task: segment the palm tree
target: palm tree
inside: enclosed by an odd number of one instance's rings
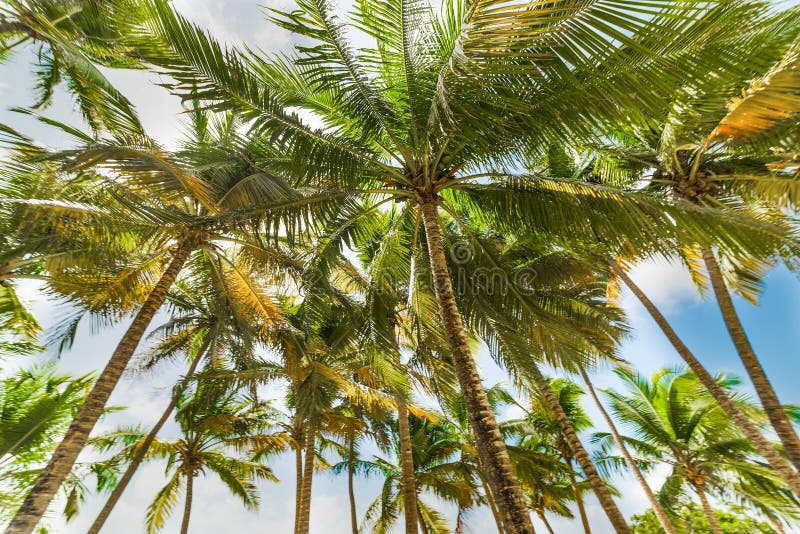
[[[784,481],[790,487],[794,494],[800,496],[800,477],[791,467],[775,448],[763,435],[760,429],[756,425],[719,384],[710,373],[687,347],[652,301],[647,296],[631,279],[622,266],[611,262],[611,269],[616,275],[632,292],[643,305],[687,365],[697,378],[710,393],[727,415],[744,434],[759,454],[763,456],[772,468]]]
[[[609,429],[614,442],[622,455],[626,465],[633,475],[645,493],[655,515],[659,523],[664,530],[666,534],[678,534],[674,526],[644,477],[643,473],[630,453],[619,433],[613,420],[608,413],[598,396],[590,379],[584,368],[580,368],[580,374],[592,399],[600,412]]]
[[[797,500],[774,473],[754,456],[753,448],[693,374],[682,369],[656,371],[650,381],[638,375],[619,369],[616,372],[626,385],[627,393],[608,392],[614,417],[635,429],[636,438],[623,438],[639,455],[651,462],[661,462],[671,466],[672,470],[660,492],[661,501],[670,504],[676,503],[684,493],[684,488],[688,485],[698,497],[714,533],[718,534],[722,532],[708,498],[708,493],[721,495],[742,493],[746,499],[748,495],[768,494],[788,510],[798,507]],[[731,390],[739,381],[719,375],[716,380],[724,389]],[[754,410],[745,395],[732,393],[738,402],[750,410]]]
[[[695,205],[720,207],[773,222],[776,228],[785,227],[776,234],[785,238],[789,255],[796,254],[791,229],[793,222],[787,219],[783,210],[797,207],[798,191],[797,174],[790,162],[793,148],[797,145],[797,119],[800,108],[796,87],[800,79],[800,43],[797,39],[796,25],[800,12],[795,8],[775,14],[765,9],[761,20],[728,44],[746,51],[748,59],[739,66],[709,78],[708,86],[697,92],[677,91],[671,95],[669,106],[646,121],[621,130],[620,144],[601,146],[592,173],[597,180],[612,185],[641,187],[640,179],[650,180],[650,190],[668,194]],[[716,254],[709,244],[701,244],[688,250],[680,250],[695,279],[703,286],[709,281],[728,332],[788,457],[796,469],[800,469],[800,441],[764,371],[747,336],[730,295],[731,287],[753,303],[757,299],[758,281],[771,261],[788,254],[779,248],[720,247]],[[700,264],[705,266],[708,280],[699,271]]]
[[[137,7],[135,1],[119,0],[104,2],[93,0],[6,0],[0,7],[0,62],[7,60],[16,47],[32,41],[38,48],[36,71],[38,79],[36,109],[50,104],[56,86],[63,80],[74,95],[84,117],[94,130],[102,128],[114,132],[142,131],[131,103],[106,78],[99,67],[124,68],[141,68],[142,64],[130,52],[123,39],[128,22],[144,15]]]
[[[125,257],[116,260],[123,264],[111,278],[98,276],[95,263],[82,271],[69,261],[50,267],[50,285],[85,309],[108,313],[108,309],[132,311],[139,299],[144,301],[60,445],[12,522],[11,527],[20,532],[29,532],[33,529],[84,445],[102,410],[149,324],[192,253],[200,250],[219,257],[221,263],[236,272],[238,260],[226,257],[232,243],[245,260],[252,262],[255,256],[266,267],[284,268],[292,261],[259,240],[249,239],[235,232],[246,225],[291,228],[300,220],[306,221],[305,210],[314,203],[277,178],[253,168],[253,157],[269,147],[257,139],[242,143],[236,134],[236,121],[229,117],[210,125],[207,117],[197,113],[193,124],[196,140],[188,142],[186,151],[175,155],[164,154],[150,139],[135,138],[90,142],[79,150],[59,155],[67,160],[70,170],[83,173],[99,166],[112,175],[98,178],[102,187],[112,189],[117,199],[116,205],[34,203],[36,209],[46,212],[38,218],[46,230],[52,230],[53,221],[68,216],[78,219],[77,225],[90,235],[96,227],[138,225],[147,229],[142,264],[132,267],[124,263]],[[105,287],[110,303],[98,298],[97,286]],[[284,213],[272,212],[266,223],[264,217],[272,208],[287,209]],[[195,172],[191,166],[192,156],[202,170]],[[317,195],[316,200],[326,204],[329,199]]]
[[[567,469],[567,473],[584,530],[588,534],[591,530],[573,464],[576,454],[569,440],[562,428],[559,416],[552,410],[544,392],[540,392],[531,398],[530,407],[527,411],[525,422],[530,425],[530,435],[522,437],[521,446],[526,447],[526,441],[531,441],[539,446],[545,445],[557,453]],[[592,423],[588,416],[581,406],[580,401],[585,392],[578,385],[563,378],[548,379],[550,391],[557,398],[564,417],[568,420],[573,433],[577,434],[591,428]],[[547,439],[550,443],[543,443],[542,439]]]
[[[480,380],[453,289],[442,239],[442,211],[458,223],[456,213],[467,207],[478,210],[499,229],[509,226],[552,235],[597,235],[611,243],[630,238],[642,245],[670,235],[716,234],[723,242],[731,236],[730,219],[719,220],[713,210],[693,210],[690,216],[677,204],[653,204],[638,197],[506,171],[526,149],[556,139],[592,135],[594,126],[614,124],[661,107],[669,88],[691,85],[711,68],[730,63],[715,52],[700,59],[689,51],[721,32],[735,33],[726,21],[732,18],[741,24],[754,14],[738,4],[672,3],[618,5],[607,11],[603,3],[542,8],[524,3],[449,2],[438,11],[423,3],[359,3],[351,23],[376,42],[375,48],[352,51],[345,27],[324,0],[302,0],[292,13],[276,13],[272,20],[305,38],[295,57],[265,58],[220,45],[212,37],[173,12],[163,0],[147,1],[148,17],[131,40],[140,55],[174,78],[173,92],[247,115],[255,131],[269,131],[286,145],[288,153],[275,165],[311,180],[338,184],[344,189],[375,200],[376,206],[396,200],[404,205],[424,234],[436,298],[460,385],[465,394],[480,453],[509,532],[532,532],[525,502]],[[623,517],[609,499],[601,499],[617,531],[627,532]],[[324,127],[313,129],[286,108],[300,108],[317,116]],[[352,217],[333,239],[347,239],[356,221]]]
[[[139,367],[148,370],[162,361],[184,354],[190,358],[191,362],[184,377],[176,384],[170,401],[159,419],[147,435],[139,442],[124,474],[117,483],[88,533],[95,534],[99,532],[147,453],[150,446],[176,406],[183,390],[192,379],[202,360],[211,368],[247,369],[253,365],[255,347],[268,339],[269,332],[283,319],[280,307],[273,303],[257,279],[256,273],[249,272],[247,264],[240,264],[233,267],[220,263],[219,258],[202,253],[189,265],[188,274],[173,286],[168,298],[173,315],[168,322],[156,328],[151,337],[158,336],[158,342],[150,350]]]
[[[30,488],[33,482],[31,478],[51,454],[68,425],[74,412],[83,402],[91,387],[92,379],[90,375],[75,377],[57,373],[54,364],[50,363],[18,371],[0,381],[0,477],[4,482],[4,489],[0,494],[3,510],[0,520],[8,520],[21,502],[21,498]]]
[[[272,424],[273,411],[271,407],[249,400],[240,400],[230,393],[214,391],[214,386],[207,392],[201,383],[193,397],[184,396],[176,416],[181,428],[181,438],[173,441],[154,440],[147,455],[151,458],[163,458],[168,460],[166,474],[168,481],[159,491],[147,511],[146,528],[147,534],[160,531],[172,511],[181,490],[185,487],[185,502],[180,532],[186,534],[189,525],[194,487],[194,479],[204,473],[215,473],[234,495],[240,498],[248,509],[257,509],[259,502],[255,482],[261,480],[277,481],[269,467],[247,458],[236,455],[235,451],[253,451],[263,445],[262,435]]]
[[[437,533],[449,531],[442,515],[422,498],[423,492],[430,492],[441,499],[457,504],[460,510],[469,509],[480,501],[477,492],[478,486],[473,478],[465,475],[458,453],[462,446],[460,439],[452,432],[453,428],[445,421],[434,421],[410,414],[408,418],[409,430],[411,437],[416,486],[413,490],[416,502],[419,526],[424,533]],[[372,524],[372,532],[385,532],[393,525],[404,505],[404,498],[401,448],[397,421],[393,421],[392,457],[388,459],[377,457],[371,461],[363,460],[357,463],[357,470],[367,475],[379,475],[384,477],[384,484],[379,495],[368,508],[365,517],[366,525]]]

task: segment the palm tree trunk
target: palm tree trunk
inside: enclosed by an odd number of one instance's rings
[[[486,498],[498,529],[498,534],[503,534],[504,532],[502,521],[493,496],[491,490],[488,486],[487,482],[483,474],[480,474],[481,483],[483,487]]]
[[[400,445],[401,463],[401,475],[405,522],[405,534],[418,534],[417,521],[418,516],[417,509],[417,492],[415,472],[412,450],[412,445],[409,426],[407,405],[403,394],[397,394],[398,425]]]
[[[464,528],[463,517],[463,509],[459,506],[457,514],[456,523],[456,527],[455,534],[465,534]]]
[[[310,527],[310,513],[313,477],[313,469],[315,454],[316,429],[314,424],[309,423],[305,439],[305,453],[303,473],[302,491],[300,503],[300,520],[298,526],[298,534],[308,534]]]
[[[800,497],[800,475],[791,467],[771,444],[764,437],[756,426],[733,401],[678,336],[658,309],[624,271],[620,266],[612,262],[610,267],[618,277],[627,285],[648,311],[678,353],[718,403],[728,416],[737,426],[754,447],[768,462],[775,471],[789,486],[796,495]]]
[[[348,490],[350,505],[351,524],[352,534],[359,534],[358,529],[357,511],[354,490],[354,469],[355,455],[354,451],[355,439],[355,434],[354,432],[349,436],[348,451]]]
[[[194,475],[190,473],[187,477],[186,493],[184,511],[180,532],[180,534],[187,534],[189,525],[191,510],[193,495],[193,481]]]
[[[702,505],[702,507],[709,522],[713,534],[724,534],[719,524],[702,486],[695,486],[695,490],[698,495]]]
[[[587,534],[591,534],[591,530],[588,518],[582,496],[578,487],[576,478],[572,463],[572,458],[565,458],[567,465],[571,488],[575,497],[576,503],[584,532]]]
[[[480,375],[468,344],[466,333],[456,302],[439,227],[436,202],[432,197],[419,201],[424,223],[436,297],[442,324],[452,352],[452,359],[461,390],[465,398],[470,424],[473,429],[480,458],[486,470],[488,479],[508,534],[532,534],[534,530],[520,486],[515,474],[502,436],[482,384]]]
[[[184,240],[175,251],[171,262],[147,298],[122,338],[84,403],[79,410],[49,462],[37,479],[33,487],[7,528],[8,534],[31,534],[72,468],[102,412],[109,398],[152,319],[165,300],[166,296],[196,244],[194,241]]]
[[[531,370],[535,385],[542,392],[555,415],[561,430],[574,456],[591,485],[593,490],[616,532],[619,533],[630,534],[630,529],[612,497],[607,487],[580,441],[562,407],[553,392],[549,383],[541,373],[536,365],[532,365]]]
[[[301,504],[303,492],[303,453],[304,443],[298,442],[295,449],[296,478],[295,497],[295,515],[294,534],[298,534],[301,518]]]
[[[727,329],[742,362],[756,391],[767,416],[781,442],[788,457],[796,469],[800,469],[800,441],[761,365],[751,345],[732,301],[717,261],[711,249],[703,247],[703,257],[717,302]]]
[[[555,534],[545,515],[542,511],[537,511],[537,514],[542,521],[546,528],[549,534]]]
[[[87,534],[98,534],[125,490],[147,453],[151,445],[177,404],[183,389],[182,387],[173,392],[170,402],[160,418],[136,450],[125,472],[118,482],[96,519],[87,532]],[[210,336],[207,336],[194,358],[184,378],[184,383],[192,377],[211,340]]]
[[[589,393],[609,428],[615,443],[619,449],[626,463],[645,493],[652,508],[666,534],[677,534],[675,528],[647,482],[638,466],[631,455],[616,428],[615,424],[598,397],[589,377],[585,370],[581,366],[580,373],[587,387]]]

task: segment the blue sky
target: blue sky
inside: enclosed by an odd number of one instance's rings
[[[800,283],[783,267],[769,273],[758,309],[737,298],[736,304],[753,343],[783,403],[800,403],[800,387],[796,386],[800,370]],[[714,302],[701,299],[685,271],[664,262],[653,262],[638,266],[632,276],[661,308],[681,337],[709,369],[745,376]],[[282,484],[262,484],[262,506],[259,512],[248,512],[212,478],[197,481],[191,531],[198,534],[264,529],[277,533],[291,531],[294,506],[293,459],[287,455],[272,464]],[[213,30],[221,38],[232,41],[241,40],[266,49],[282,48],[291,44],[291,37],[264,22],[256,0],[178,0],[176,5],[200,24]],[[183,369],[175,365],[143,377],[125,377],[110,401],[112,405],[128,406],[127,410],[101,421],[100,428],[105,431],[120,424],[153,423],[166,405],[168,389]],[[137,106],[148,133],[169,147],[176,138],[180,103],[154,84],[158,77],[142,72],[112,72],[109,76]],[[622,347],[622,356],[646,373],[681,361],[642,307],[626,292],[621,300],[634,332]],[[164,482],[162,465],[150,465],[141,470],[107,523],[106,532],[133,534],[142,532],[145,507]],[[337,534],[350,532],[345,481],[323,472],[315,480],[310,531],[315,534]],[[58,361],[59,369],[76,374],[101,369],[125,328],[125,324],[97,333],[84,324],[73,348]],[[26,50],[12,63],[0,65],[0,104],[3,108],[32,104],[31,50]],[[30,118],[1,109],[0,120],[46,143],[64,142]],[[640,489],[629,479],[614,481],[623,496],[618,501],[626,516],[644,510],[647,506]],[[83,533],[104,499],[92,498],[74,523],[63,525],[58,517],[51,518],[54,532]],[[32,302],[36,313],[45,325],[57,322],[59,310],[38,293],[34,284],[24,284],[23,292]],[[79,124],[69,97],[60,93],[46,115]],[[360,514],[377,494],[380,482],[359,480],[356,490]],[[475,511],[469,519],[471,533],[491,532],[494,527],[487,510]],[[587,510],[598,534],[612,532],[599,506],[591,499]],[[480,358],[486,382],[491,384],[503,379],[503,375],[482,350]],[[599,387],[617,386],[611,372],[601,371],[596,378]],[[576,532],[577,524],[553,519],[556,532]],[[1,362],[6,373],[16,366],[31,364],[31,360]],[[176,514],[164,532],[176,532],[180,513]],[[598,427],[604,428],[595,409],[586,403]],[[174,424],[165,428],[164,435],[174,435]],[[651,479],[654,484],[660,483],[658,472]],[[288,5],[285,0],[270,5]]]

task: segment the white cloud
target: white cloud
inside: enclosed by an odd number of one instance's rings
[[[650,260],[637,264],[630,274],[631,278],[664,313],[669,313],[688,303],[699,303],[701,298],[687,270],[676,262],[668,262],[662,259],[656,260]],[[628,309],[632,308],[631,302],[636,301],[635,297],[626,290],[623,305]]]

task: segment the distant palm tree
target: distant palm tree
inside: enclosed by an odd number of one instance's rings
[[[269,334],[282,320],[282,309],[270,299],[259,272],[259,282],[244,262],[234,266],[224,264],[216,257],[201,253],[189,264],[186,276],[174,284],[167,298],[174,315],[150,335],[158,340],[137,366],[140,371],[148,370],[165,360],[183,356],[191,360],[186,373],[174,388],[170,401],[159,419],[147,435],[139,442],[124,474],[117,483],[103,508],[87,533],[98,534],[147,453],[150,446],[176,406],[184,388],[192,381],[200,363],[205,361],[209,369],[247,370],[254,365],[256,347],[267,342]]]
[[[424,494],[428,492],[443,500],[456,504],[461,511],[474,506],[480,501],[477,484],[473,477],[466,476],[459,455],[462,445],[460,438],[453,432],[454,428],[446,421],[434,421],[411,414],[409,418],[409,430],[411,437],[416,487],[413,489],[416,499],[419,526],[423,533],[429,534],[450,532],[442,513],[424,500]],[[380,476],[385,478],[381,492],[365,512],[364,527],[369,526],[373,532],[387,532],[399,516],[404,504],[404,494],[399,435],[395,419],[393,445],[390,458],[377,457],[372,460],[357,461],[357,471],[369,476]]]
[[[558,417],[551,408],[543,392],[532,397],[530,407],[526,407],[527,414],[525,421],[530,427],[531,434],[523,437],[520,443],[522,447],[528,446],[534,450],[538,447],[550,448],[559,455],[565,466],[584,531],[589,534],[591,530],[578,481],[573,463],[576,455],[569,439],[565,435]],[[575,434],[582,432],[592,427],[592,421],[581,406],[581,398],[585,393],[579,385],[562,378],[553,378],[548,380],[552,394],[556,397],[565,417],[569,422]]]
[[[257,262],[274,268],[275,276],[293,261],[260,240],[246,237],[240,230],[245,227],[294,228],[308,216],[308,209],[325,218],[317,209],[331,201],[331,196],[305,196],[285,182],[254,167],[253,159],[270,148],[256,138],[243,141],[236,135],[237,120],[223,116],[211,123],[207,115],[194,113],[193,136],[178,154],[166,154],[151,140],[141,136],[96,140],[83,136],[83,147],[51,156],[80,176],[93,176],[99,189],[114,192],[105,196],[107,203],[75,202],[68,204],[28,199],[35,220],[48,232],[60,221],[74,219],[75,230],[90,236],[98,228],[98,236],[113,236],[111,242],[141,236],[139,264],[131,265],[126,256],[116,257],[115,272],[102,272],[83,255],[78,257],[83,263],[74,264],[71,257],[47,264],[49,284],[81,308],[114,317],[137,310],[132,321],[56,452],[12,522],[13,530],[30,533],[76,459],[147,328],[188,261],[199,251],[219,258],[222,268],[236,273],[238,261]],[[117,228],[128,229],[129,234],[113,232]],[[264,219],[267,212],[271,212],[268,223]],[[68,330],[74,334],[75,322]],[[69,176],[58,178],[69,182]]]
[[[154,440],[147,455],[150,459],[160,458],[168,461],[166,471],[168,482],[158,493],[147,509],[146,530],[148,534],[160,531],[172,511],[183,487],[185,491],[185,501],[180,533],[186,534],[189,525],[194,489],[194,479],[204,473],[215,473],[222,483],[250,509],[258,508],[259,500],[255,483],[260,480],[277,481],[270,468],[247,457],[263,446],[265,434],[272,426],[274,414],[269,406],[240,399],[229,393],[218,394],[212,386],[209,392],[201,383],[193,396],[183,396],[176,417],[181,429],[181,437],[176,440]]]
[[[626,392],[608,391],[612,412],[617,419],[635,431],[635,437],[627,437],[623,440],[645,461],[669,465],[672,470],[660,491],[659,498],[668,507],[680,501],[688,485],[697,495],[714,533],[721,534],[721,530],[707,495],[712,494],[722,497],[768,499],[777,507],[786,509],[788,514],[795,513],[800,503],[770,468],[759,461],[752,446],[726,415],[693,374],[682,369],[656,371],[651,380],[618,368],[616,372],[626,385]],[[731,392],[732,396],[744,407],[755,414],[755,409],[743,394]],[[731,390],[739,381],[719,375],[716,379],[724,389]],[[612,443],[608,438],[606,446]]]

